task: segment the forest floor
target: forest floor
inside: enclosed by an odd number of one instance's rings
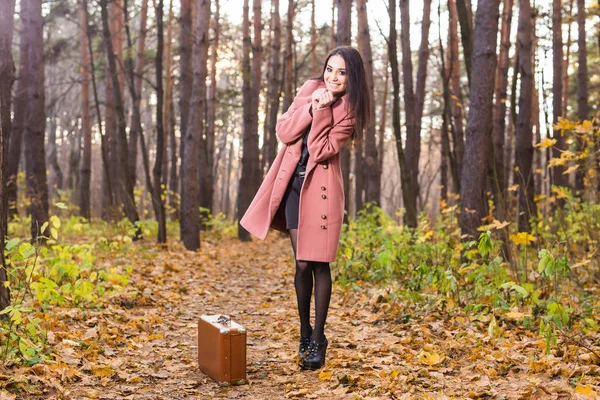
[[[57,362],[0,371],[0,399],[40,398],[55,399],[275,399],[296,398],[319,399],[445,399],[480,398],[503,399],[550,399],[595,398],[600,392],[600,369],[583,348],[565,342],[548,355],[544,355],[544,343],[534,328],[526,330],[507,320],[498,324],[496,339],[489,336],[490,319],[477,319],[459,310],[443,311],[434,306],[420,308],[391,297],[386,289],[360,284],[361,290],[334,287],[326,332],[330,342],[325,369],[317,371],[303,371],[297,366],[295,357],[299,335],[293,281],[294,272],[291,249],[288,239],[272,233],[266,242],[255,241],[244,243],[228,238],[202,242],[202,249],[196,253],[188,252],[174,242],[162,248],[147,243],[135,251],[135,261],[120,259],[100,261],[114,264],[135,263],[129,284],[139,292],[136,298],[126,293],[112,295],[103,308],[96,310],[53,308],[47,312],[57,319],[47,341],[54,344]],[[247,384],[238,386],[220,386],[199,370],[197,364],[197,321],[202,314],[228,314],[247,329]]]

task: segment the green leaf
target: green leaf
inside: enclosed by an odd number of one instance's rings
[[[51,237],[56,240],[58,239],[58,232],[56,228],[52,227],[53,228],[50,228],[51,233]]]
[[[522,298],[523,296],[524,298],[528,296],[528,293],[526,289],[519,285],[516,285],[516,284],[511,288],[514,290],[520,294],[521,294]]]
[[[14,239],[10,239],[6,244],[6,250],[10,250],[17,245],[20,241],[20,239],[18,238],[12,238]]]
[[[67,207],[63,202],[59,202],[55,204],[56,207],[60,209],[66,210],[67,208]]]
[[[57,216],[54,215],[50,217],[50,221],[54,227],[58,229],[61,225],[61,221],[60,220]]]
[[[47,220],[42,226],[40,230],[41,233],[43,234],[47,228],[49,224],[49,223]]]

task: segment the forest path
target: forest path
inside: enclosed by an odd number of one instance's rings
[[[178,244],[162,250],[154,246],[139,250],[142,265],[135,265],[131,283],[139,289],[140,295],[133,303],[125,298],[115,298],[108,310],[76,316],[79,336],[97,340],[99,349],[73,354],[66,345],[61,354],[78,372],[79,379],[63,385],[59,398],[78,399],[272,399],[295,398],[326,399],[414,399],[481,398],[507,399],[530,398],[571,398],[577,396],[568,378],[578,377],[578,384],[593,383],[599,376],[580,375],[595,371],[587,366],[564,362],[555,357],[544,357],[540,339],[527,333],[508,333],[502,339],[488,339],[488,321],[471,321],[468,317],[436,311],[422,311],[393,303],[386,291],[373,289],[354,291],[334,287],[326,333],[330,341],[326,367],[319,371],[301,371],[295,362],[299,334],[293,280],[293,262],[290,244],[286,238],[272,233],[267,240],[244,243],[228,238],[213,242],[204,241],[198,253],[187,252]],[[197,322],[201,314],[227,314],[248,329],[247,360],[248,384],[239,386],[219,386],[197,368]]]

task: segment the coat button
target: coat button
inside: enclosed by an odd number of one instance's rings
[[[324,190],[322,191],[326,190],[326,187],[325,186],[321,186],[321,190]]]
[[[324,164],[323,167],[323,169],[328,169],[328,165],[326,164]]]
[[[322,199],[326,199],[328,197],[324,194],[321,195]]]
[[[321,217],[322,219],[326,219],[327,218],[325,214],[322,214]]]
[[[321,229],[326,229],[325,225],[321,225]]]

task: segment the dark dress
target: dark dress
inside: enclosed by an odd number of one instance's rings
[[[300,194],[308,161],[309,155],[307,144],[308,135],[310,131],[310,125],[306,130],[302,140],[301,157],[284,195],[286,225],[286,229],[298,229],[298,219]]]

